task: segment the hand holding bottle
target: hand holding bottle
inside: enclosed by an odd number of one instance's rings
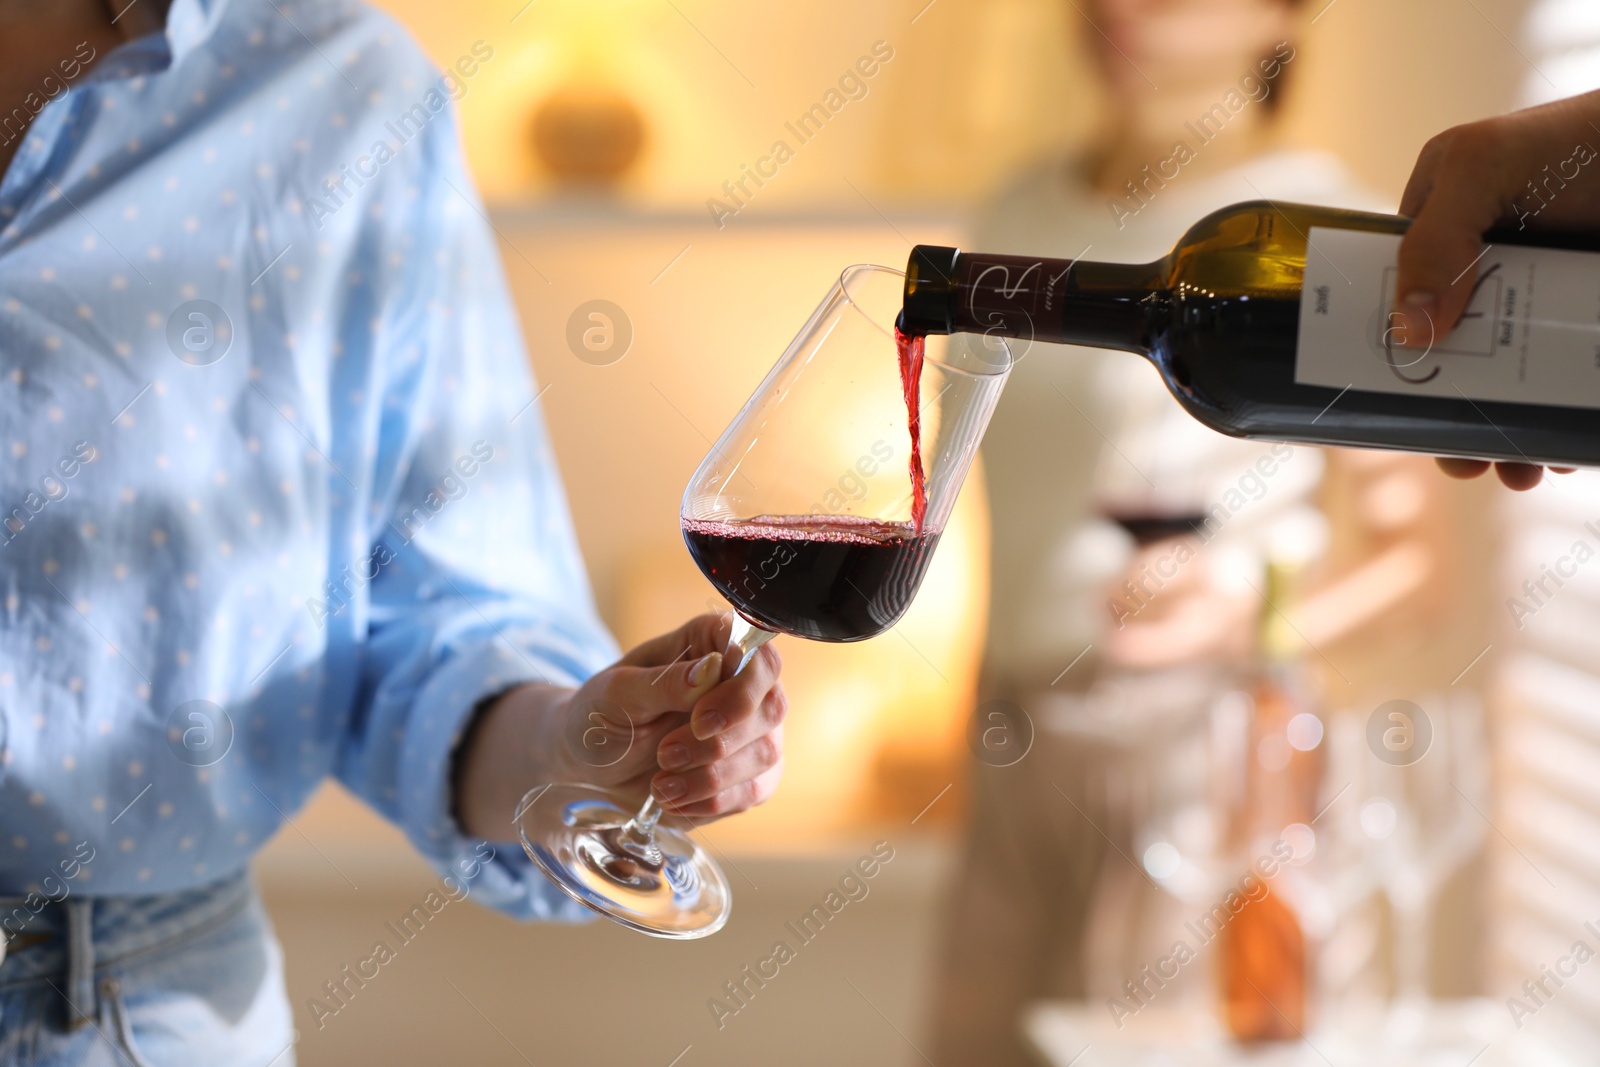
[[[1469,301],[1476,274],[1469,269],[1483,250],[1482,235],[1495,225],[1515,229],[1600,230],[1600,166],[1590,166],[1600,152],[1600,91],[1452,128],[1432,138],[1422,149],[1402,199],[1399,212],[1415,219],[1400,245],[1396,293],[1400,344],[1424,348],[1453,329]],[[1530,463],[1495,463],[1501,481],[1512,489],[1528,489],[1540,482],[1543,468]],[[1487,461],[1440,457],[1439,466],[1453,477],[1475,477],[1490,468]]]
[[[1456,470],[1470,473],[1498,460],[1509,485],[1525,487],[1538,479],[1538,465],[1600,467],[1600,375],[1594,361],[1594,293],[1600,290],[1600,246],[1586,233],[1518,233],[1515,218],[1486,245],[1481,240],[1503,205],[1515,204],[1507,178],[1489,179],[1487,199],[1470,208],[1457,172],[1493,174],[1490,149],[1475,147],[1480,163],[1443,148],[1417,181],[1424,205],[1416,237],[1425,244],[1400,292],[1415,295],[1407,310],[1440,331],[1436,343],[1410,349],[1397,345],[1392,273],[1411,221],[1402,217],[1261,200],[1220,208],[1191,226],[1167,257],[1149,263],[1127,264],[965,252],[917,245],[908,260],[901,323],[906,334],[970,333],[1132,351],[1151,360],[1174,399],[1195,419],[1222,433],[1253,440],[1390,449],[1461,458]],[[1553,193],[1540,201],[1540,225],[1572,231],[1575,206],[1600,216],[1600,195],[1579,196],[1582,171],[1600,156],[1589,142],[1576,142],[1540,182]],[[1448,312],[1465,325],[1447,333],[1440,307],[1457,279],[1467,277],[1483,304]],[[1515,125],[1505,152],[1531,159],[1560,141],[1519,133]],[[1443,283],[1424,291],[1416,273],[1440,269]],[[1460,250],[1429,254],[1429,241]],[[1491,135],[1463,135],[1470,146]]]

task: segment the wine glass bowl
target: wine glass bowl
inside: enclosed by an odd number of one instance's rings
[[[709,452],[685,489],[681,512],[686,545],[707,578],[748,622],[769,630],[815,640],[839,642],[870,639],[895,625],[915,596],[1010,369],[1012,353],[1003,339],[971,335],[928,337],[917,368],[905,367],[908,344],[898,337],[895,325],[903,297],[904,275],[887,267],[857,265],[847,268],[812,317]],[[918,487],[926,507],[917,521]]]

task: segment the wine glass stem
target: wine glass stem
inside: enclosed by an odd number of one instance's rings
[[[751,624],[735,611],[729,648],[724,657],[724,679],[732,677],[744,669],[758,649],[773,638],[777,634]],[[625,849],[653,862],[660,863],[659,853],[653,842],[654,831],[664,811],[651,794],[646,799],[641,808],[623,827],[623,844]],[[730,671],[727,666],[730,662],[734,664]]]
[[[1425,895],[1419,900],[1409,900],[1395,910],[1396,1000],[1403,1004],[1414,1005],[1427,1000],[1430,990],[1430,938],[1429,921],[1432,916],[1431,895]]]

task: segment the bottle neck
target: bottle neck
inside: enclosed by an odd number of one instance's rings
[[[1301,567],[1298,563],[1270,560],[1266,566],[1264,600],[1257,630],[1259,660],[1265,674],[1284,675],[1293,672],[1303,657],[1305,640],[1289,619],[1298,602]]]
[[[908,267],[902,328],[911,333],[989,333],[1013,338],[1147,352],[1150,348],[1152,307],[1165,299],[1165,263],[1130,264],[964,253],[948,248],[916,246]]]

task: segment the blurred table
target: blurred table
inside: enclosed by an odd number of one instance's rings
[[[1355,1012],[1315,1026],[1304,1041],[1251,1047],[1238,1045],[1225,1034],[1216,1018],[1206,1013],[1150,1007],[1124,1020],[1120,1030],[1104,1004],[1077,1002],[1039,1002],[1024,1012],[1021,1026],[1042,1064],[1055,1067],[1468,1067],[1577,1067],[1578,1061],[1555,1052],[1528,1028],[1518,1031],[1503,1004],[1483,998],[1432,1002],[1420,1010]]]

